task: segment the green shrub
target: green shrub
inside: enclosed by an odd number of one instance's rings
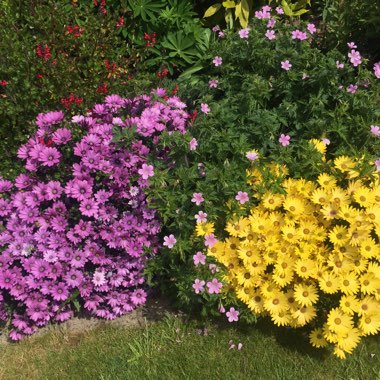
[[[265,36],[267,21],[254,19],[247,39],[239,37],[239,32],[227,32],[226,37],[218,40],[214,43],[199,74],[189,76],[189,80],[181,83],[179,93],[182,99],[187,99],[190,109],[197,108],[199,114],[188,134],[167,136],[158,143],[164,146],[177,146],[168,153],[173,164],[170,170],[164,168],[162,162],[152,157],[155,167],[162,169],[153,180],[151,196],[152,204],[160,213],[165,225],[164,235],[173,234],[178,242],[170,249],[165,248],[150,264],[151,278],[163,288],[175,294],[182,306],[193,307],[204,307],[204,312],[220,303],[223,296],[203,292],[201,297],[195,294],[192,285],[195,279],[210,281],[219,274],[211,273],[207,266],[194,266],[193,254],[206,248],[194,235],[195,216],[200,210],[208,214],[207,221],[213,223],[216,236],[223,238],[226,219],[240,215],[253,204],[249,202],[242,207],[235,199],[239,191],[251,194],[245,179],[246,170],[250,167],[250,161],[246,157],[247,152],[255,150],[259,156],[286,165],[294,178],[312,178],[320,172],[317,166],[318,153],[307,141],[311,139],[329,139],[328,159],[344,154],[359,158],[364,153],[375,159],[379,146],[378,138],[371,134],[371,125],[379,125],[380,119],[379,105],[380,99],[379,82],[370,70],[365,69],[366,60],[355,68],[345,55],[333,49],[325,54],[320,51],[318,34],[307,34],[307,41],[292,40],[292,31],[299,29],[307,32],[306,23],[294,22],[275,16],[277,20],[275,27],[276,39],[270,40]],[[197,206],[192,199],[194,193],[202,193],[204,202]],[[282,134],[284,138],[290,138],[290,146],[282,146],[279,141]],[[189,145],[194,137],[198,143],[196,150],[190,150]],[[222,64],[216,67],[212,62],[217,56],[222,58]],[[217,88],[210,88],[209,80],[218,80]],[[288,71],[281,67],[288,60],[292,66]],[[207,112],[206,103],[211,111],[207,114],[198,110],[203,103],[203,110]],[[344,68],[337,68],[337,61],[344,62]],[[204,227],[211,233],[212,225]],[[273,190],[279,185],[273,180]]]

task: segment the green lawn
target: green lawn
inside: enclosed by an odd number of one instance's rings
[[[28,379],[49,380],[58,379],[83,380],[88,379],[111,380],[124,379],[133,380],[186,379],[227,380],[244,379],[248,380],[297,379],[308,380],[317,379],[326,380],[345,379],[380,380],[380,339],[376,337],[366,339],[348,359],[343,361],[336,358],[326,351],[312,349],[302,335],[293,331],[273,329],[270,324],[260,323],[256,326],[245,326],[237,328],[231,325],[207,324],[207,335],[198,333],[202,323],[195,321],[185,323],[179,318],[168,316],[161,321],[144,328],[103,327],[80,335],[71,335],[66,332],[55,331],[42,336],[36,336],[19,343],[2,347],[0,363],[0,378],[5,380],[18,379]],[[243,343],[242,351],[229,350],[229,340]]]

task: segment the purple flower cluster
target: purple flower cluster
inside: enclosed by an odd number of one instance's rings
[[[133,99],[124,99],[117,95],[107,96],[104,104],[98,104],[85,116],[74,116],[70,122],[65,121],[62,112],[52,112],[38,115],[36,122],[38,129],[35,135],[18,150],[18,157],[25,160],[27,172],[19,175],[13,183],[0,177],[0,319],[7,319],[5,304],[11,304],[13,311],[11,318],[12,330],[9,337],[14,340],[22,339],[50,321],[65,321],[74,314],[74,307],[81,306],[92,315],[108,319],[113,319],[130,311],[145,301],[143,269],[148,256],[157,252],[158,244],[157,235],[161,227],[153,209],[149,209],[144,189],[149,186],[149,177],[154,175],[153,168],[147,164],[147,155],[158,140],[162,131],[185,133],[186,122],[189,116],[184,110],[185,105],[175,96],[164,102],[144,95]],[[121,147],[112,141],[114,126],[125,128],[135,127],[135,137],[132,142]]]

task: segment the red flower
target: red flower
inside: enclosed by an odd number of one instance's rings
[[[38,44],[36,47],[36,53],[38,57],[46,61],[48,61],[51,57],[51,52],[49,47],[46,43],[44,46],[42,44]]]
[[[189,118],[192,123],[195,119],[196,119],[198,111],[197,113],[196,109],[190,116]]]
[[[122,16],[119,20],[116,25],[117,28],[121,28],[124,24],[124,16]]]
[[[100,84],[97,89],[96,91],[99,93],[104,93],[104,94],[108,93],[108,90],[107,85],[105,82],[104,84]]]
[[[3,80],[1,81],[0,82],[0,86],[5,87],[7,86],[8,82],[4,80]]]
[[[176,84],[174,89],[172,91],[172,95],[173,95],[177,94],[178,90],[179,89],[178,84]]]
[[[38,72],[37,77],[38,79],[42,79],[43,78],[43,74],[39,73]]]

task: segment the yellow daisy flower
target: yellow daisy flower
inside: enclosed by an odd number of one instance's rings
[[[345,156],[338,156],[334,161],[334,167],[342,172],[347,172],[352,169],[355,168],[356,165],[354,161],[352,161],[349,157]]]
[[[316,314],[316,310],[314,306],[299,306],[296,311],[292,312],[292,316],[295,320],[298,326],[302,327],[315,318]]]
[[[277,313],[271,313],[271,319],[275,325],[280,326],[289,326],[289,325],[291,321],[291,315],[288,313],[284,311]]]
[[[380,286],[380,279],[376,278],[374,274],[372,273],[366,273],[360,277],[360,289],[362,294],[367,295],[375,295],[377,292],[377,290]]]
[[[295,271],[297,275],[304,279],[307,279],[311,277],[314,277],[316,268],[316,265],[314,261],[310,259],[306,258],[304,260],[304,258],[296,261],[295,266]]]
[[[331,331],[339,335],[339,336],[347,334],[353,327],[353,320],[351,315],[344,313],[341,309],[337,308],[334,308],[330,310],[330,311],[327,318],[327,325],[330,331]]]
[[[348,232],[348,228],[344,226],[335,226],[328,234],[330,240],[332,244],[339,247],[345,244],[349,241],[350,237],[349,233]]]
[[[354,349],[356,348],[359,343],[361,339],[361,334],[358,328],[353,328],[348,331],[350,332],[345,335],[345,336],[339,338],[337,345],[343,351],[351,354]]]
[[[301,198],[297,197],[291,197],[287,196],[284,201],[283,204],[284,209],[288,211],[294,215],[300,215],[304,213],[305,209],[304,202]]]
[[[256,314],[260,314],[263,313],[264,309],[264,297],[257,291],[255,291],[252,296],[247,305],[248,305],[248,308]]]
[[[319,348],[326,347],[328,344],[323,334],[323,330],[320,328],[314,328],[309,335],[309,340],[313,347]]]
[[[363,335],[376,335],[380,330],[380,314],[378,313],[372,313],[364,315],[359,319],[359,323],[358,325]]]
[[[270,192],[266,192],[263,197],[261,201],[263,206],[267,209],[270,210],[274,210],[282,205],[283,200],[284,196],[280,194],[275,194]]]
[[[353,314],[357,312],[359,306],[358,301],[354,296],[346,295],[341,297],[339,304],[340,309],[345,313],[351,315],[355,315]]]
[[[375,241],[375,240],[370,237],[367,238],[360,242],[360,252],[362,256],[368,259],[373,258],[379,257],[380,253],[380,249],[378,244]]]
[[[339,288],[339,281],[338,277],[334,274],[328,271],[326,271],[318,280],[319,286],[320,288],[324,293],[331,294],[338,292]]]
[[[346,295],[353,295],[357,293],[360,287],[360,285],[357,276],[354,272],[350,272],[346,273],[343,273],[341,277],[340,278],[340,290]]]
[[[271,293],[269,297],[264,300],[264,309],[268,311],[271,314],[277,314],[281,312],[285,312],[289,307],[287,303],[287,299],[285,295],[280,291],[276,291],[272,293]]]
[[[203,236],[208,235],[215,232],[214,223],[210,222],[205,222],[207,223],[202,222],[204,223],[197,223],[196,228],[196,236],[200,237]]]
[[[360,206],[365,207],[370,207],[374,205],[375,201],[375,197],[373,192],[369,189],[363,186],[356,188],[354,195],[353,193],[353,197],[354,199]]]
[[[309,141],[318,152],[324,155],[326,152],[327,148],[326,144],[322,141],[317,139],[311,139]]]
[[[318,177],[317,181],[320,186],[324,189],[326,190],[330,190],[336,187],[336,180],[333,176],[329,175],[326,173],[321,173]]]
[[[317,288],[313,285],[307,285],[303,283],[299,284],[294,285],[294,296],[296,300],[300,305],[305,306],[309,306],[317,302],[319,297]]]
[[[380,306],[378,302],[377,302],[375,298],[368,296],[366,296],[358,300],[358,310],[357,312],[359,316],[363,316],[375,313],[380,313]]]
[[[331,198],[331,192],[327,190],[322,188],[315,189],[312,193],[310,198],[314,204],[323,205],[327,204],[330,202]]]

